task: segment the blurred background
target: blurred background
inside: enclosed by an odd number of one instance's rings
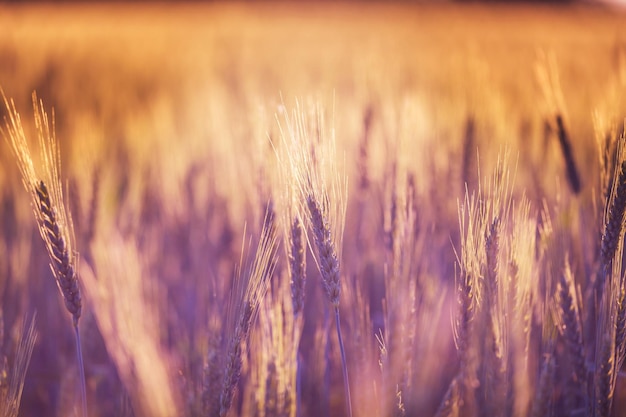
[[[0,87],[21,113],[30,143],[36,143],[31,96],[34,90],[54,117],[81,261],[102,271],[129,264],[139,269],[149,314],[134,317],[153,317],[158,330],[150,329],[180,415],[202,415],[203,372],[213,343],[225,344],[224,318],[245,232],[258,237],[268,201],[280,201],[275,147],[281,136],[278,121],[299,103],[305,110],[320,106],[333,130],[350,184],[343,264],[346,289],[342,307],[352,371],[373,386],[354,386],[360,415],[369,415],[378,404],[378,334],[387,319],[384,299],[415,307],[410,373],[412,391],[405,396],[408,409],[434,415],[458,366],[450,315],[456,309],[455,284],[461,240],[459,204],[496,166],[503,148],[511,151],[512,195],[530,200],[529,223],[542,225],[541,209],[551,213],[562,244],[553,262],[560,267],[567,251],[580,283],[590,277],[602,221],[599,142],[620,136],[626,111],[626,14],[621,1],[485,2],[165,2],[45,2],[11,1],[0,3]],[[0,347],[10,364],[23,318],[37,310],[38,338],[27,375],[20,416],[72,415],[78,405],[72,328],[47,265],[48,260],[35,225],[29,200],[7,141],[0,142],[0,288],[6,333]],[[141,375],[130,375],[111,352],[112,336],[101,334],[97,296],[87,295],[82,323],[90,416],[141,416],[142,401],[158,395],[132,391]],[[323,331],[324,299],[316,277],[309,283],[303,337],[305,415],[340,415],[344,412],[336,342]],[[398,294],[387,294],[390,258],[387,236],[396,196],[410,191],[415,238],[406,257],[419,297],[410,301],[402,286]],[[577,192],[570,190],[554,123],[557,113],[565,120],[583,187]],[[252,364],[244,372],[239,403],[242,410],[259,400],[256,369]],[[539,322],[528,367],[526,399],[531,397],[542,358],[541,326]],[[255,352],[265,353],[276,342],[266,335]],[[112,248],[121,249],[120,259],[97,261]],[[623,381],[620,389],[615,410],[626,410]],[[140,358],[142,345],[128,347],[128,357]],[[315,277],[315,264],[309,259],[309,272]],[[8,114],[0,104],[0,118]]]

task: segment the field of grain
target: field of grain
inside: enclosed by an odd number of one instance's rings
[[[626,416],[626,382],[622,369],[626,351],[626,275],[622,266],[626,196],[626,13],[592,5],[283,3],[178,4],[0,5],[0,231],[0,416],[160,417],[189,416]]]

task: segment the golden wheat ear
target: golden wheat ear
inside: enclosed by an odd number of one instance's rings
[[[292,119],[285,113],[286,131],[281,130],[283,144],[287,149],[287,159],[295,185],[298,210],[313,235],[313,244],[309,241],[322,281],[322,285],[335,316],[335,322],[340,350],[344,383],[346,410],[348,415],[352,417],[352,411],[346,355],[341,331],[339,307],[341,293],[340,266],[342,243],[346,215],[347,181],[343,168],[339,166],[336,156],[337,152],[334,131],[328,137],[325,130],[323,114],[318,105],[314,110],[315,119],[311,125],[306,112],[297,105]]]
[[[79,319],[82,311],[82,304],[80,291],[75,267],[76,263],[71,254],[66,243],[66,239],[63,235],[46,185],[42,180],[35,187],[38,201],[37,210],[39,220],[39,227],[49,254],[51,262],[50,266],[64,300],[66,309],[72,314],[74,324],[77,325]]]
[[[13,101],[9,101],[0,89],[8,115],[5,119],[5,125],[0,131],[10,145],[18,164],[24,186],[31,197],[31,202],[39,231],[49,256],[51,270],[63,299],[66,308],[72,317],[76,343],[76,350],[82,388],[82,415],[86,417],[86,387],[78,321],[82,311],[82,300],[77,276],[78,258],[74,248],[74,233],[72,219],[65,202],[60,173],[61,169],[60,150],[55,134],[53,117],[51,124],[41,102],[34,92],[32,97],[35,123],[38,137],[38,146],[40,153],[38,171],[35,167],[21,119]]]
[[[71,313],[75,327],[83,310],[77,274],[77,257],[74,248],[74,232],[70,214],[66,207],[60,173],[61,168],[60,151],[54,130],[54,122],[50,123],[41,101],[33,93],[33,103],[40,155],[39,171],[36,169],[21,120],[13,101],[9,102],[2,91],[3,100],[8,111],[8,120],[5,116],[5,127],[0,131],[10,145],[18,164],[24,186],[31,196],[31,202],[39,230],[49,256],[51,269],[67,309]]]

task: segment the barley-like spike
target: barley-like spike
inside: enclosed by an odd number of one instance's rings
[[[615,359],[614,350],[614,342],[610,335],[606,334],[602,341],[599,354],[601,355],[599,363],[597,366],[594,383],[595,387],[594,417],[609,417],[614,393],[614,363]]]
[[[54,117],[51,124],[41,102],[37,100],[36,93],[32,95],[35,122],[43,168],[40,176],[33,163],[25,133],[13,100],[9,103],[1,89],[0,92],[9,114],[5,121],[6,130],[0,128],[0,132],[9,143],[17,160],[23,184],[31,197],[31,202],[38,225],[39,231],[50,258],[50,267],[63,298],[65,306],[72,316],[76,343],[76,351],[80,377],[82,401],[82,416],[87,417],[86,386],[78,323],[82,308],[81,297],[76,274],[76,255],[73,249],[73,227],[70,214],[65,209],[60,176],[60,152],[54,130]]]
[[[573,278],[568,263],[561,278],[559,288],[559,305],[561,317],[560,330],[563,336],[567,352],[572,369],[572,379],[571,377],[572,390],[569,394],[569,399],[573,401],[577,401],[581,400],[586,403],[587,389],[587,368],[585,360],[585,355],[579,311]],[[584,404],[586,409],[588,404]]]
[[[72,261],[64,239],[61,233],[56,219],[56,215],[51,203],[50,196],[46,185],[42,180],[34,187],[39,200],[40,218],[45,219],[40,225],[41,233],[47,237],[46,244],[51,260],[51,268],[56,279],[64,299],[66,308],[73,316],[74,323],[78,323],[82,309],[82,302],[75,269],[72,265]]]
[[[306,273],[306,261],[305,242],[301,220],[296,216],[293,221],[290,234],[291,246],[289,255],[289,259],[291,271],[291,285],[292,299],[294,311],[294,315],[298,315],[303,310],[305,295]]]
[[[468,188],[474,186],[475,180],[474,182],[472,163],[477,147],[476,143],[475,122],[474,118],[470,113],[465,122],[465,128],[462,147],[461,168],[461,181],[462,179],[461,190],[462,194]]]
[[[334,307],[339,305],[341,285],[340,286],[339,263],[337,253],[331,238],[330,227],[327,220],[323,215],[318,202],[311,194],[307,198],[307,204],[310,213],[313,231],[314,240],[318,251],[320,272],[322,276],[323,285],[329,300]]]
[[[248,338],[251,325],[255,312],[259,305],[253,306],[249,301],[245,301],[242,307],[241,314],[234,334],[231,340],[228,355],[220,399],[220,409],[219,416],[225,416],[230,408],[241,373],[242,365],[242,344]]]
[[[252,265],[246,278],[246,286],[244,290],[242,304],[239,305],[239,316],[233,333],[230,339],[219,399],[219,416],[224,417],[230,409],[241,374],[244,344],[248,341],[251,327],[258,311],[261,300],[267,289],[270,277],[273,275],[276,264],[276,236],[272,222],[266,222],[261,233],[261,239]]]
[[[238,324],[234,337],[231,339],[226,367],[224,373],[224,377],[221,389],[219,415],[220,417],[226,415],[231,406],[235,391],[236,386],[240,378],[242,365],[242,343],[245,337],[244,329]],[[243,316],[242,317],[242,323],[244,323]]]
[[[558,136],[559,141],[566,165],[568,183],[573,192],[577,195],[581,190],[581,186],[579,173],[573,156],[570,138],[564,124],[562,116],[559,113],[556,117]]]
[[[475,316],[475,312],[473,305],[474,291],[472,287],[472,279],[467,277],[466,273],[462,271],[458,291],[458,295],[459,313],[455,328],[455,340],[461,364],[461,373],[466,365],[467,353],[469,346],[469,339],[471,323]]]
[[[620,166],[616,189],[614,196],[609,199],[609,206],[607,219],[604,226],[604,230],[602,235],[601,248],[601,260],[605,271],[611,270],[609,269],[616,251],[622,227],[624,217],[624,213],[626,209],[626,161],[623,161]]]

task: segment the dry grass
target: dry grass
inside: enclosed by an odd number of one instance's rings
[[[626,38],[623,14],[593,6],[363,4],[355,18],[355,5],[283,4],[134,5],[0,7],[0,84],[7,95],[0,110],[4,140],[0,147],[0,416],[74,415],[105,416],[487,416],[625,416],[624,360],[626,356],[626,285],[623,265],[625,192]],[[84,369],[84,395],[77,388]],[[37,323],[25,320],[37,310]]]

